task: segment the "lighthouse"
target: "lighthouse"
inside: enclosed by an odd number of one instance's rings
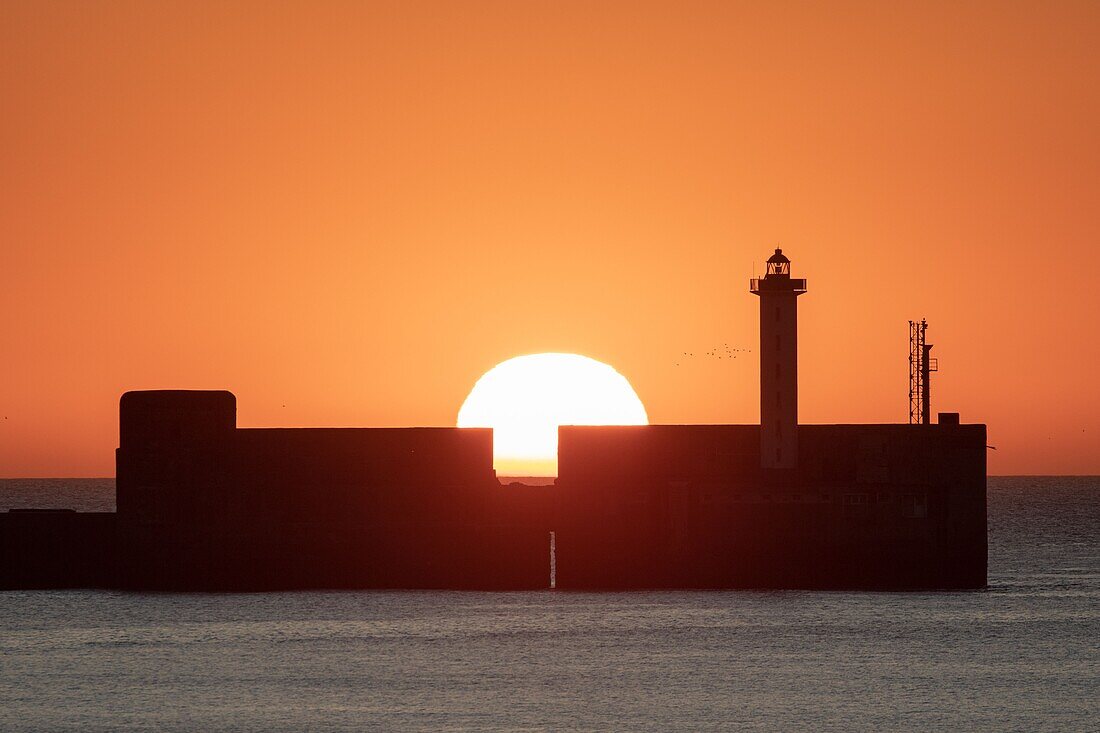
[[[778,247],[768,260],[765,276],[750,280],[750,292],[760,297],[760,373],[761,467],[767,469],[795,469],[798,464],[797,428],[798,424],[797,319],[797,296],[806,292],[806,280],[790,278],[790,261]]]

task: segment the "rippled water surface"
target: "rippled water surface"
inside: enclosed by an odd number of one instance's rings
[[[561,593],[353,592],[220,595],[143,594],[90,591],[0,593],[0,730],[249,730],[719,730],[1100,730],[1100,478],[992,478],[990,482],[990,590],[982,592],[944,593],[677,592],[600,594]],[[113,508],[110,483],[0,481],[0,506],[74,506],[87,510]]]

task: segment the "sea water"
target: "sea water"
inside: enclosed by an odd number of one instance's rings
[[[256,594],[159,594],[94,591],[0,592],[0,731],[607,730],[1100,730],[1100,478],[990,478],[989,483],[990,587],[985,591],[924,593],[788,592],[469,593],[463,592],[307,592]],[[0,507],[49,506],[113,510],[113,481],[0,481]]]

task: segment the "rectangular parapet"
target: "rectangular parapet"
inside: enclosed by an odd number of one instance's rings
[[[228,470],[235,497],[228,505],[234,512],[252,512],[302,518],[356,516],[365,522],[408,521],[469,511],[484,498],[485,489],[500,487],[493,471],[492,429],[468,428],[306,428],[302,429],[258,428],[238,430],[232,445],[232,458]]]
[[[625,477],[641,481],[666,480],[713,480],[741,482],[755,479],[759,472],[759,425],[647,425],[643,426],[560,426],[559,431],[559,466],[558,485],[581,483],[613,486],[622,482]]]
[[[799,427],[800,461],[799,472],[804,482],[821,485],[923,486],[984,494],[986,470],[986,429],[984,425],[943,423],[938,425],[893,424],[889,425],[804,425]]]

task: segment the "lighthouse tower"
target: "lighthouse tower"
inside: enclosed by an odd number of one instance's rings
[[[750,280],[750,291],[760,297],[761,467],[768,469],[793,469],[797,467],[798,385],[797,362],[797,297],[806,291],[806,280],[790,278],[790,261],[778,247],[768,260],[765,277]]]

